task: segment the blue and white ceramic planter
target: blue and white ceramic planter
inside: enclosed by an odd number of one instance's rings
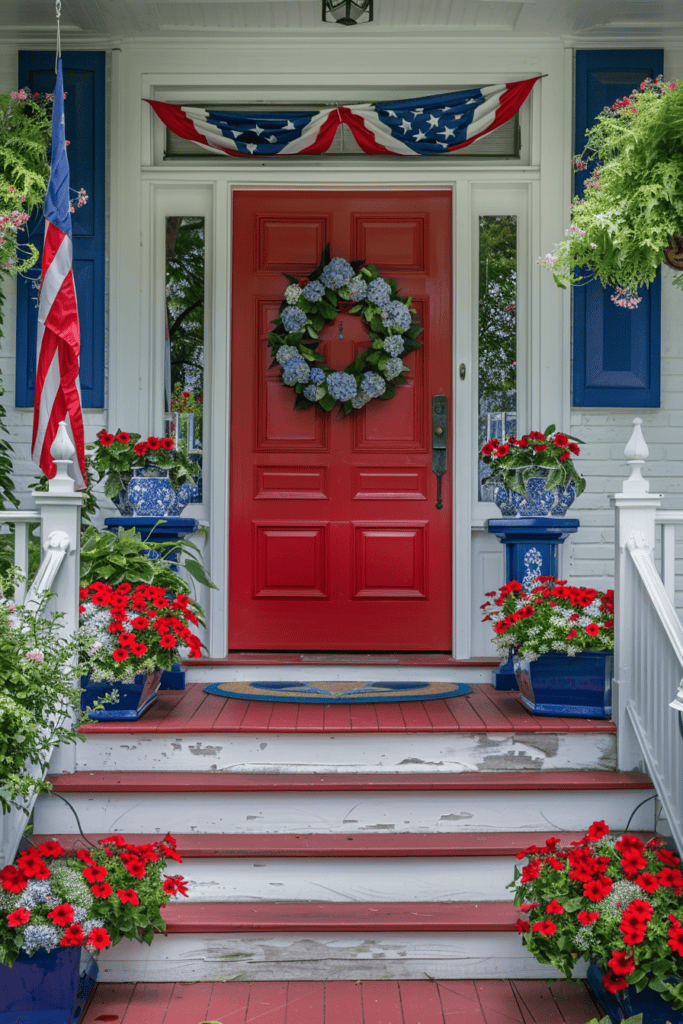
[[[197,484],[189,481],[174,489],[171,483],[168,470],[155,467],[136,467],[133,471],[133,477],[126,488],[113,501],[122,516],[179,516],[190,502],[197,500]]]
[[[153,673],[142,673],[124,680],[112,680],[92,681],[89,676],[81,676],[81,709],[85,710],[92,707],[94,701],[114,692],[118,695],[118,702],[108,703],[102,710],[89,710],[89,717],[96,721],[138,720],[156,699],[162,676],[161,669],[156,669]]]
[[[664,1000],[659,994],[649,987],[638,993],[634,985],[617,993],[607,993],[602,984],[602,973],[595,963],[590,963],[587,974],[587,979],[594,994],[613,1024],[617,1024],[638,1014],[642,1014],[644,1024],[683,1024],[683,1010],[673,1010],[671,1003]]]
[[[21,952],[12,967],[0,966],[0,1024],[75,1024],[80,1019],[91,991],[97,979],[98,964],[87,951],[77,946],[50,951],[40,950],[29,956]]]
[[[548,490],[545,485],[547,477],[538,475],[529,479],[526,484],[526,495],[522,495],[510,490],[500,483],[495,486],[494,500],[504,517],[563,517],[577,496],[573,480],[563,487],[555,487]]]
[[[613,670],[613,656],[611,651],[584,651],[574,656],[558,653],[543,654],[536,660],[529,662],[513,655],[515,675],[523,704],[536,714],[569,717],[611,718],[611,682]]]

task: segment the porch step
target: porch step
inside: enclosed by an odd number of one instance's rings
[[[220,903],[175,904],[164,909],[168,929],[166,938],[143,949],[126,939],[102,954],[99,961],[101,981],[213,981],[235,979],[255,981],[309,979],[376,979],[379,972],[383,977],[496,978],[560,977],[557,971],[538,963],[523,947],[515,930],[516,910],[509,902],[405,903],[326,903],[319,904],[285,903]]]
[[[431,833],[527,831],[581,831],[594,819],[607,819],[614,830],[624,828],[644,793],[652,789],[650,778],[637,772],[518,772],[396,775],[343,773],[335,775],[153,772],[85,772],[51,777],[56,792],[69,798],[86,832],[107,832],[115,828],[133,834],[147,832],[151,820],[170,832],[220,833],[297,834],[309,831],[313,821],[318,833],[427,832]],[[62,801],[41,795],[35,809],[35,830],[42,833],[63,832],[66,811]],[[647,805],[636,812],[631,827],[646,829],[653,818]]]

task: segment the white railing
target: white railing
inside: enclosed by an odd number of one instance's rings
[[[683,522],[683,513],[658,511],[662,495],[649,493],[649,482],[642,477],[641,468],[649,453],[642,432],[640,419],[635,419],[633,433],[624,451],[632,472],[615,497],[615,671],[613,700],[618,727],[618,763],[621,771],[645,767],[653,781],[678,850],[683,849],[683,734],[680,730],[678,708],[683,709],[683,627],[674,606],[675,525]],[[654,557],[657,525],[662,531],[660,576]]]
[[[14,554],[16,566],[25,578],[28,571],[28,532],[30,525],[40,523],[43,558],[27,595],[24,586],[15,595],[16,603],[32,609],[39,607],[47,593],[54,593],[49,608],[61,614],[60,627],[66,636],[72,636],[78,624],[80,561],[80,515],[83,497],[77,493],[67,471],[75,451],[63,423],[50,450],[58,467],[55,477],[50,481],[48,491],[35,497],[38,511],[0,512],[0,524],[14,525]],[[34,796],[21,807],[0,815],[0,866],[12,862],[33,807]],[[51,770],[72,772],[75,766],[73,744],[54,752]],[[46,751],[51,752],[49,723],[46,723]],[[26,772],[36,777],[37,768],[27,765]]]

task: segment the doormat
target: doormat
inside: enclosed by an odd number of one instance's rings
[[[219,696],[253,700],[301,703],[345,704],[371,702],[387,702],[441,699],[465,695],[471,692],[470,685],[447,682],[364,682],[352,681],[308,682],[295,681],[284,682],[247,681],[243,682],[215,683],[204,687],[205,692]]]

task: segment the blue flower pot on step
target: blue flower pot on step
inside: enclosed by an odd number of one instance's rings
[[[141,673],[129,679],[109,681],[105,680],[93,682],[89,676],[81,676],[81,710],[92,708],[94,700],[101,700],[107,695],[115,692],[119,699],[114,703],[107,703],[103,709],[89,710],[89,718],[100,721],[125,720],[138,720],[155,700],[161,681],[161,668],[147,674]]]
[[[666,1001],[656,992],[649,987],[638,993],[634,985],[617,993],[607,993],[602,984],[602,972],[596,964],[591,963],[587,973],[587,979],[595,996],[609,1017],[612,1024],[617,1024],[638,1014],[642,1014],[644,1024],[683,1024],[683,1011],[673,1009],[671,1003]]]
[[[0,1024],[75,1024],[80,1019],[97,978],[98,964],[84,948],[70,947],[51,951],[39,950],[30,956],[21,952],[12,967],[0,966]]]
[[[504,517],[563,517],[576,497],[575,485],[572,480],[562,487],[545,488],[547,476],[539,475],[530,478],[526,483],[526,494],[522,495],[505,487],[502,483],[496,484],[494,492],[494,500]]]
[[[523,703],[535,714],[569,717],[611,718],[611,682],[613,671],[613,657],[611,651],[584,651],[574,656],[558,653],[542,654],[537,660],[527,661],[517,656],[513,657],[515,675]]]

